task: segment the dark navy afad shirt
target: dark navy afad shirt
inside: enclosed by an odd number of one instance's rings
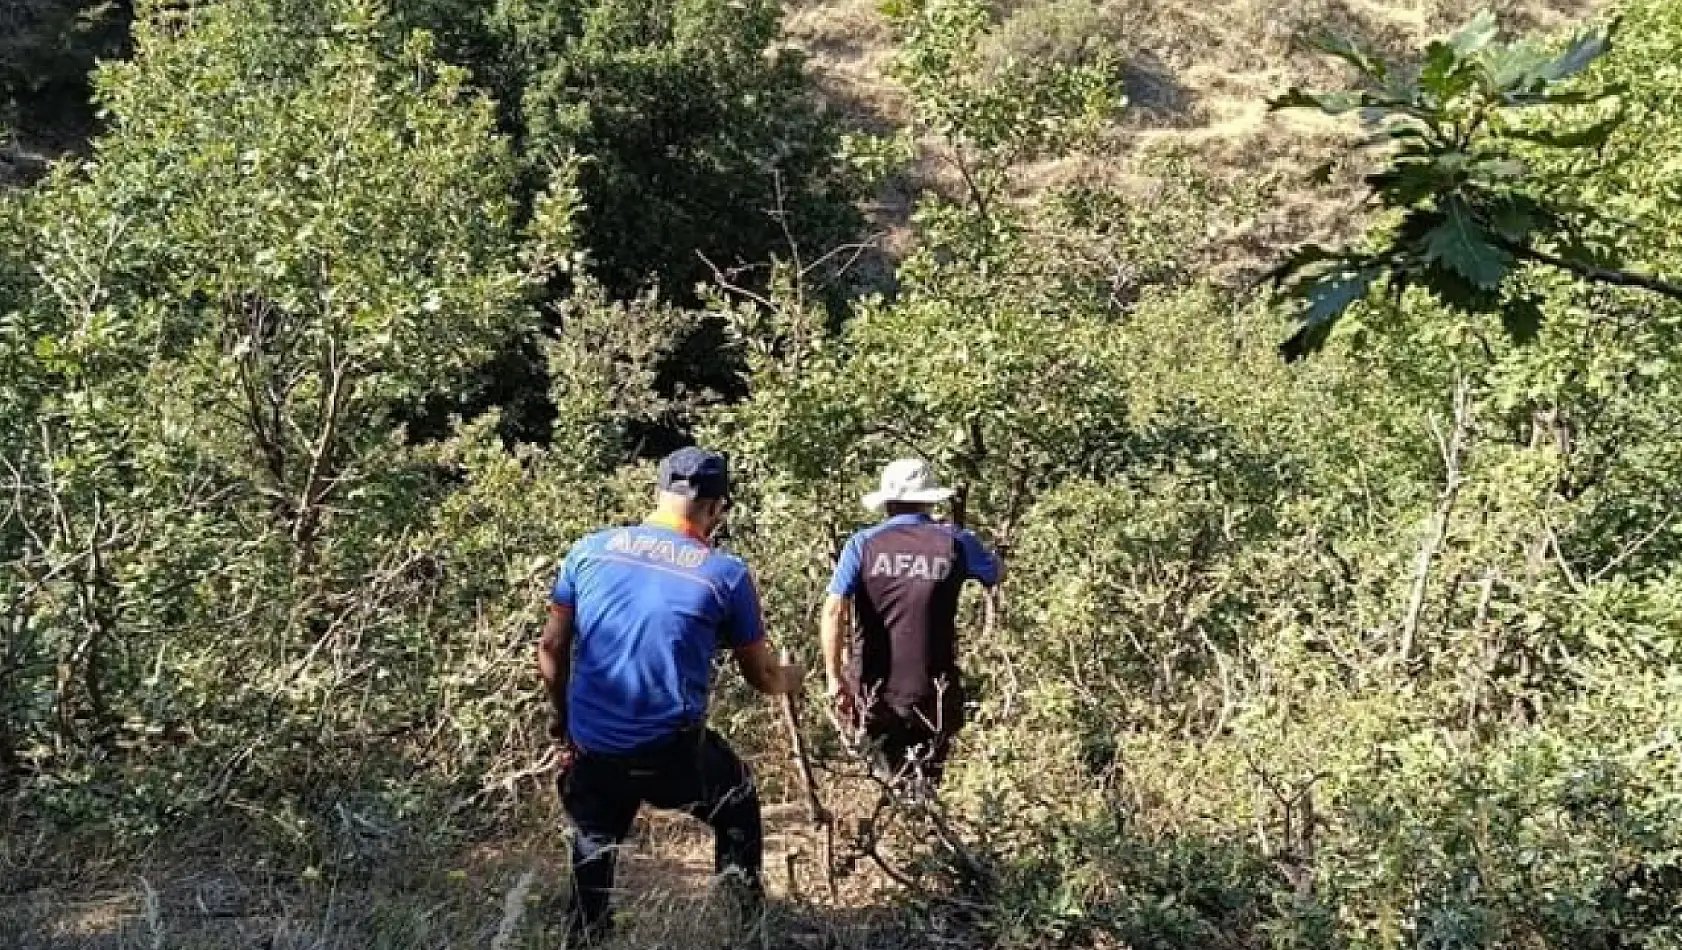
[[[644,524],[601,531],[575,542],[563,563],[550,595],[553,603],[574,608],[574,652],[568,692],[569,724],[572,741],[585,752],[626,752],[704,720],[707,711],[712,657],[721,649],[746,647],[764,637],[760,600],[745,562],[713,549],[677,521],[655,515]]]
[[[899,712],[925,707],[939,694],[949,702],[959,700],[955,621],[961,585],[971,578],[989,587],[999,583],[1000,563],[971,532],[918,513],[894,516],[851,537],[843,550],[828,590],[832,596],[851,598],[857,622],[848,671],[849,687],[861,695],[868,695]]]

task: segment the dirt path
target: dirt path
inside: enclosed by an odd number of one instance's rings
[[[527,950],[560,947],[557,924],[566,899],[567,866],[564,835],[532,832],[517,839],[480,843],[428,864],[343,868],[340,874],[285,875],[239,858],[214,854],[157,862],[135,872],[0,896],[0,945],[10,950],[400,950],[476,948]],[[727,946],[725,919],[710,887],[712,842],[708,829],[684,817],[645,811],[622,857],[615,906],[619,933],[612,946],[627,948],[702,948]],[[891,950],[903,944],[898,920],[882,880],[861,873],[849,877],[838,901],[827,900],[814,862],[817,849],[799,804],[774,804],[766,807],[766,871],[770,913],[765,947]]]

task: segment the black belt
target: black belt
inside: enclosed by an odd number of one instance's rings
[[[684,726],[666,735],[624,751],[608,752],[586,752],[592,757],[613,761],[632,763],[681,749],[687,743],[693,743],[693,748],[698,749],[704,739],[707,727],[705,721]]]

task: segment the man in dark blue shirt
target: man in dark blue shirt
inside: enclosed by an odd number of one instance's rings
[[[861,731],[874,747],[873,756],[878,775],[896,781],[913,776],[938,786],[953,737],[963,725],[965,696],[957,664],[955,621],[961,586],[971,578],[991,588],[1002,580],[1002,564],[971,532],[931,518],[932,506],[951,498],[952,491],[939,486],[925,461],[905,458],[889,465],[883,472],[880,489],[864,497],[866,507],[887,512],[887,519],[852,536],[842,551],[829,586],[821,632],[828,691],[844,729]]]
[[[538,650],[539,668],[552,708],[551,735],[562,747],[566,766],[560,779],[563,804],[574,824],[572,851],[575,895],[568,927],[590,939],[604,932],[616,850],[629,831],[640,805],[684,811],[714,828],[716,871],[754,908],[761,894],[762,832],[759,803],[750,772],[718,734],[706,727],[712,659],[721,648],[731,650],[746,681],[766,695],[797,692],[804,674],[800,665],[779,663],[766,641],[760,604],[751,573],[742,560],[712,549],[708,540],[723,521],[729,508],[729,477],[723,457],[691,447],[668,456],[659,466],[659,507],[643,524],[600,531],[573,544],[552,587],[548,618]]]

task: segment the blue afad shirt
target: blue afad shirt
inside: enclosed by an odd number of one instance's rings
[[[679,528],[653,519],[647,524],[598,532],[576,542],[564,561],[550,595],[554,604],[574,607],[575,648],[568,694],[570,735],[576,746],[590,752],[624,752],[703,721],[707,712],[712,657],[721,647],[740,648],[764,638],[760,601],[748,568],[740,559],[717,552]]]

